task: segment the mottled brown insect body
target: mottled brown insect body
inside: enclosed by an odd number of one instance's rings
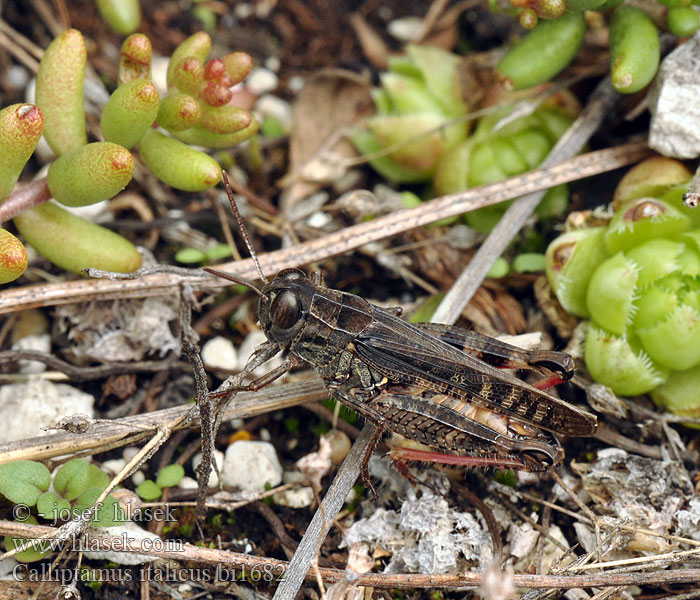
[[[597,428],[596,417],[565,402],[542,389],[572,378],[575,364],[568,354],[552,351],[527,351],[485,336],[451,326],[428,323],[410,324],[399,318],[400,309],[388,310],[375,306],[358,296],[323,286],[319,272],[309,278],[299,269],[285,269],[268,283],[253,252],[226,178],[224,178],[231,204],[264,285],[262,289],[233,276],[210,269],[212,273],[250,286],[260,297],[258,316],[269,343],[258,349],[250,362],[258,364],[282,350],[288,355],[284,364],[248,387],[257,390],[302,361],[311,365],[323,380],[331,396],[378,426],[363,462],[363,477],[368,485],[367,462],[374,446],[386,430],[423,447],[399,447],[392,450],[392,459],[401,467],[406,459],[460,465],[505,467],[531,471],[544,471],[560,464],[564,453],[555,435],[591,436]],[[526,369],[550,373],[535,387],[500,369]]]

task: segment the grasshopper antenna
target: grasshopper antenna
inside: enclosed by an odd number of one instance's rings
[[[263,293],[261,289],[248,280],[244,278],[208,267],[202,267],[203,270],[211,274],[222,278],[245,286],[262,298],[268,298]]]
[[[232,210],[235,216],[240,231],[259,275],[261,280],[267,285],[268,280],[265,276],[249,238],[247,230],[236,204],[233,191],[230,185],[228,176],[225,170],[222,170],[222,173],[224,185]],[[249,285],[247,282],[243,285]]]

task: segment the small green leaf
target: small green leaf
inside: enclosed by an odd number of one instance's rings
[[[15,559],[22,562],[33,562],[44,558],[51,550],[52,540],[35,541],[35,544],[20,552],[13,556]],[[30,540],[7,536],[4,539],[5,543],[5,547],[8,552],[14,550],[18,547],[24,547]],[[21,523],[34,525],[38,524],[37,519],[31,516]]]
[[[214,262],[230,257],[232,253],[231,247],[227,244],[218,244],[210,248],[205,251],[206,260],[210,262]]]
[[[16,504],[23,504],[29,506],[34,506],[43,492],[48,490],[50,483],[50,473],[46,466],[38,462],[26,460],[20,460],[7,463],[0,464],[0,491],[7,499]]]
[[[114,526],[125,521],[126,517],[123,509],[117,500],[110,494],[97,507],[92,517],[91,523],[97,526],[106,527]],[[73,507],[73,511],[76,516],[82,514],[93,506],[104,490],[92,487],[85,490],[76,501]]]
[[[85,491],[88,482],[89,464],[87,460],[80,458],[76,458],[62,465],[57,472],[54,481],[54,488],[57,493],[68,500],[73,500],[79,497]]]
[[[96,0],[98,10],[104,21],[117,33],[121,35],[129,35],[138,29],[141,19],[140,0]]]
[[[121,145],[125,148],[133,148],[152,125],[158,113],[160,101],[158,92],[154,84],[150,81],[142,79],[133,79],[117,88],[110,97],[102,112],[100,127],[106,141]]]
[[[521,253],[513,261],[512,265],[513,269],[516,273],[539,272],[545,270],[545,263],[546,265],[545,255],[540,253]]]
[[[143,500],[148,501],[153,501],[160,497],[162,493],[161,489],[154,481],[150,480],[146,480],[137,487],[136,492]]]
[[[196,248],[184,248],[175,253],[175,260],[183,264],[188,264],[201,263],[205,261],[207,257],[205,253],[200,250]]]
[[[0,111],[0,201],[4,200],[10,194],[16,183],[22,170],[34,151],[42,135],[44,124],[44,118],[40,108],[30,104],[13,104]]]
[[[102,490],[106,489],[109,484],[110,480],[109,476],[94,464],[89,464],[88,471],[88,475],[86,488],[98,488]]]
[[[55,522],[66,518],[70,514],[71,506],[68,500],[59,496],[55,492],[47,491],[38,498],[37,505],[37,510],[39,515],[47,519]]]
[[[163,468],[158,474],[156,483],[160,488],[176,486],[185,475],[184,467],[179,464],[172,464]]]

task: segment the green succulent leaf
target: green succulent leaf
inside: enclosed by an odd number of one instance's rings
[[[157,116],[158,124],[169,131],[181,131],[191,128],[199,122],[201,117],[201,108],[199,103],[195,98],[188,94],[180,92],[171,92],[168,96],[161,101]]]
[[[171,55],[167,73],[167,78],[168,88],[174,87],[173,73],[176,67],[184,57],[192,56],[198,59],[203,63],[205,62],[211,49],[211,37],[205,32],[201,31],[194,34],[182,42]]]
[[[621,252],[602,263],[594,272],[589,282],[587,293],[587,304],[590,315],[594,321],[608,331],[620,336],[624,333],[633,316],[633,303],[637,293],[637,285],[639,277],[639,267]]]
[[[77,149],[87,143],[87,138],[83,91],[87,54],[84,38],[80,32],[74,29],[68,29],[54,39],[46,50],[40,63],[36,81],[36,104],[44,114],[44,136],[55,153],[61,155]]]
[[[587,334],[584,353],[586,365],[592,377],[598,382],[608,386],[616,393],[622,395],[637,395],[649,392],[667,379],[668,371],[655,365],[637,343],[632,344],[628,338],[619,337],[591,324]]]
[[[41,109],[31,104],[22,103],[10,105],[0,111],[0,202],[10,195],[25,165],[34,151],[42,135],[44,126],[44,119]]]
[[[18,238],[17,238],[5,229],[0,229],[0,284],[8,283],[17,279],[26,271],[28,264],[28,256],[25,248]]]
[[[547,263],[546,268],[548,279],[558,300],[566,311],[581,317],[586,317],[590,315],[586,300],[588,284],[594,272],[607,257],[603,242],[605,230],[601,228],[591,228],[572,231],[564,234],[555,239],[548,247],[546,254]]]
[[[213,149],[228,148],[233,147],[249,139],[257,133],[259,128],[259,123],[257,119],[253,118],[251,124],[247,127],[237,132],[228,134],[220,134],[209,131],[198,125],[186,130],[177,132],[173,132],[173,137],[185,143]]]
[[[98,10],[104,21],[117,33],[121,35],[130,35],[138,29],[141,19],[140,0],[96,0]]]
[[[120,52],[118,75],[118,83],[122,85],[134,79],[150,79],[150,71],[152,56],[152,46],[149,38],[142,34],[136,33],[129,36],[122,45]]]
[[[149,80],[141,79],[133,79],[120,86],[110,97],[102,113],[100,125],[105,140],[127,148],[131,148],[136,145],[141,138],[154,122],[158,113],[160,100],[157,89]]]
[[[206,154],[188,146],[188,145],[154,130],[149,130],[139,143],[139,150],[143,160],[151,171],[162,181],[175,188],[187,191],[202,191],[218,184],[222,177],[221,168],[215,160]]]
[[[67,206],[85,206],[111,198],[126,187],[133,175],[135,165],[133,157],[127,149],[117,144],[109,142],[97,142],[83,146],[56,159],[48,169],[47,184],[54,198],[59,202]]]
[[[81,273],[84,268],[94,268],[119,272],[130,272],[140,268],[142,259],[134,245],[123,237],[111,231],[83,219],[52,203],[46,203],[16,216],[14,222],[22,237],[42,255],[58,266],[75,273]]]

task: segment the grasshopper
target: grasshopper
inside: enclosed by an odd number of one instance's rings
[[[383,309],[356,295],[325,287],[318,271],[309,277],[299,269],[284,269],[270,282],[263,274],[225,176],[224,184],[241,231],[264,285],[261,289],[248,281],[207,267],[208,272],[247,286],[259,295],[258,318],[268,341],[256,350],[249,363],[259,364],[282,351],[287,359],[277,368],[245,387],[255,391],[299,364],[308,362],[323,380],[331,396],[377,426],[361,466],[363,479],[374,495],[367,468],[370,455],[384,432],[391,432],[420,447],[396,447],[391,452],[392,464],[411,479],[404,460],[471,466],[511,468],[528,471],[547,471],[561,464],[564,453],[556,435],[588,437],[597,429],[596,417],[548,393],[543,388],[572,378],[575,362],[568,354],[554,351],[527,351],[476,333],[447,325],[428,323],[409,324],[400,318],[400,309]],[[550,375],[533,386],[500,369],[529,369]]]

